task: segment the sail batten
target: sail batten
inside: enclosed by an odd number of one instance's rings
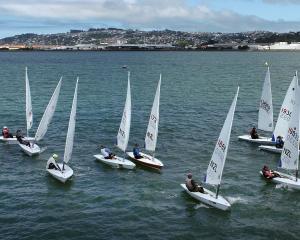
[[[40,122],[36,133],[35,138],[36,141],[40,141],[43,138],[47,131],[49,125],[51,121],[55,111],[58,99],[60,92],[62,77],[61,77],[59,82],[48,104]]]
[[[26,95],[26,114],[27,132],[28,135],[28,132],[31,128],[33,123],[33,119],[32,106],[31,97],[30,86],[28,77],[27,66],[25,69],[25,77]]]
[[[160,73],[160,78],[158,84],[154,100],[152,107],[146,134],[145,139],[145,149],[149,151],[153,151],[154,152],[156,148],[157,139],[158,135],[159,113],[160,95],[161,78],[161,74]]]
[[[273,131],[273,113],[272,94],[271,90],[270,71],[268,66],[264,82],[261,99],[260,101],[258,119],[258,129],[266,131]]]
[[[79,77],[77,80],[74,95],[72,105],[69,122],[65,148],[64,155],[64,162],[66,163],[71,159],[73,148],[74,139],[75,131],[76,120],[77,104],[77,93]]]
[[[299,156],[299,116],[300,98],[299,93],[298,79],[297,75],[295,76],[296,80],[295,91],[292,92],[293,96],[295,100],[295,103],[293,107],[293,112],[291,118],[289,122],[284,144],[280,160],[280,167],[289,170],[298,170]]]
[[[130,72],[128,72],[128,82],[126,99],[124,108],[122,118],[117,136],[117,144],[116,144],[120,150],[121,149],[124,153],[126,151],[129,139],[130,130],[131,120],[131,98],[130,79]]]
[[[218,139],[213,153],[209,164],[207,170],[205,181],[207,184],[214,185],[220,185],[223,171],[227,154],[228,150],[233,120],[239,91],[239,86],[230,108],[223,126]]]

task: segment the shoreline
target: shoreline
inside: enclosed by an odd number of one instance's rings
[[[236,49],[211,49],[207,50],[203,49],[0,49],[0,53],[3,52],[300,52],[300,48],[299,50],[291,49],[285,49],[267,50],[247,49],[248,50],[242,49],[244,50]]]

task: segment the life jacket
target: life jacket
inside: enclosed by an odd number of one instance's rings
[[[3,131],[3,137],[5,138],[9,138],[9,130],[7,129],[3,129],[2,133]]]
[[[48,161],[47,164],[47,169],[49,169],[49,167],[52,163],[57,169],[57,163],[56,162],[53,158],[52,156]]]
[[[110,153],[110,151],[106,148],[102,148],[101,150],[101,154],[105,157],[109,157]]]
[[[194,187],[192,183],[192,179],[186,178],[186,186],[190,192],[191,191],[195,188]]]
[[[139,157],[140,156],[139,149],[140,148],[134,148],[133,151],[134,157]]]
[[[270,170],[267,170],[263,171],[263,173],[264,177],[269,178],[273,177],[273,175]]]

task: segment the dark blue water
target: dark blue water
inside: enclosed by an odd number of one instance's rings
[[[209,53],[192,52],[0,52],[0,126],[7,125],[13,132],[19,128],[25,129],[25,91],[24,68],[28,66],[32,97],[34,124],[30,134],[34,135],[44,110],[60,77],[64,78],[57,109],[45,138],[39,145],[48,149],[39,156],[31,158],[23,154],[17,145],[0,145],[0,239],[248,239],[299,239],[298,224],[300,217],[300,192],[289,190],[265,182],[257,173],[264,163],[276,168],[279,156],[260,152],[256,147],[237,140],[237,136],[246,133],[257,120],[257,108],[265,73],[265,61],[270,62],[275,119],[295,70],[299,69],[300,54],[291,52],[215,52]],[[95,161],[93,155],[99,153],[99,144],[113,146],[120,122],[126,96],[127,72],[122,65],[128,65],[131,72],[132,98],[133,111],[129,149],[137,142],[142,145],[159,76],[162,72],[161,101],[159,135],[156,155],[166,165],[160,174],[140,167],[133,171],[113,169]],[[220,193],[232,203],[231,212],[224,212],[206,207],[189,197],[180,187],[187,172],[192,171],[196,180],[202,180],[215,144],[238,85],[240,90],[229,150]],[[64,185],[58,182],[46,173],[45,167],[48,157],[55,152],[62,158],[72,100],[77,76],[79,76],[78,107],[75,141],[73,155],[69,164],[74,170],[74,178]]]

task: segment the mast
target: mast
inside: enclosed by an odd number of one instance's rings
[[[225,163],[229,145],[232,126],[237,99],[239,91],[239,86],[236,93],[229,110],[221,131],[218,139],[213,153],[207,169],[205,181],[206,183],[217,187],[216,192],[216,198],[218,197],[223,171]]]
[[[273,127],[273,113],[272,94],[271,89],[270,72],[268,64],[266,62],[267,70],[264,81],[263,85],[262,90],[259,107],[258,118],[258,129],[271,132],[274,130]]]
[[[280,167],[287,170],[295,171],[295,181],[299,180],[298,179],[299,152],[299,111],[300,101],[298,81],[297,72],[296,73],[294,79],[295,79],[291,94],[291,98],[294,102],[293,107],[291,112],[291,116],[288,123],[287,130],[285,136],[285,141],[283,147],[283,148],[280,159]]]
[[[216,196],[216,200],[218,197],[220,186],[220,184],[217,185]]]
[[[31,129],[33,121],[32,108],[31,95],[29,82],[27,70],[27,67],[25,67],[25,91],[26,105],[25,103],[26,109],[26,127],[27,125],[26,130],[27,136],[28,138],[29,132],[30,128]]]
[[[126,99],[124,108],[122,118],[119,129],[118,131],[116,144],[119,149],[126,154],[127,145],[128,145],[130,131],[131,119],[131,99],[130,80],[130,72],[128,72],[128,76],[127,91]]]
[[[145,150],[151,152],[152,157],[152,161],[154,158],[154,153],[156,148],[158,132],[159,116],[160,95],[160,91],[161,81],[162,75],[160,74],[158,83],[151,111],[150,115],[146,134],[145,139]]]
[[[299,86],[298,79],[297,70],[295,74],[295,75],[297,79],[296,83],[296,85],[297,83],[296,88],[298,91],[295,92],[298,94],[299,94]],[[297,183],[298,177],[298,173],[299,163],[299,159],[298,157],[298,162],[295,174],[296,181]],[[297,96],[299,95],[296,95],[296,100],[295,98],[296,102],[298,99]],[[295,104],[296,107],[299,107],[299,105]],[[298,150],[298,156],[299,154],[299,148]],[[298,104],[300,104],[299,101],[298,102]],[[299,146],[299,142],[298,140],[298,144]]]
[[[64,169],[64,165],[68,163],[71,158],[73,149],[74,140],[75,130],[76,120],[77,102],[77,93],[79,77],[77,77],[77,78],[74,95],[72,105],[69,121],[67,134],[66,139],[64,155],[63,162],[63,171]]]

